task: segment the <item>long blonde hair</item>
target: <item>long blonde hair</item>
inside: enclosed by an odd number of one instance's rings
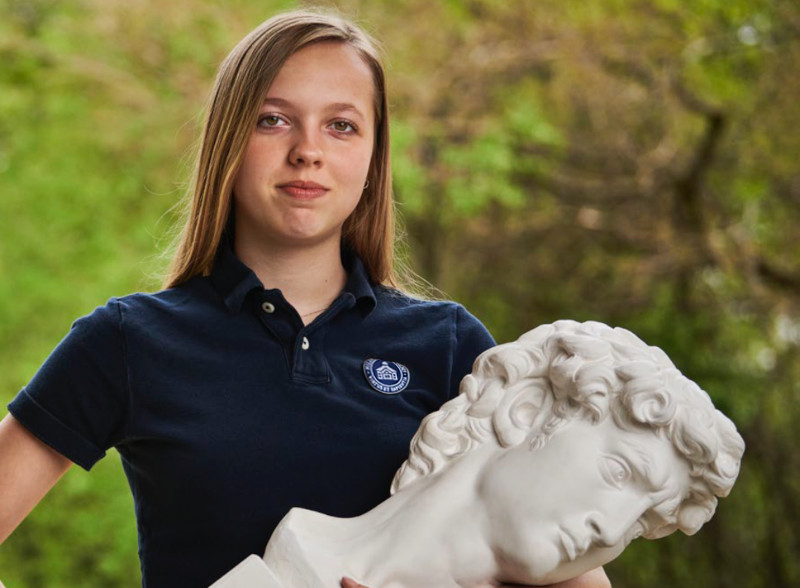
[[[372,282],[398,287],[394,269],[394,239],[395,225],[391,181],[388,111],[384,70],[376,42],[358,26],[335,14],[303,10],[280,14],[264,22],[238,43],[222,63],[209,99],[200,145],[193,173],[193,181],[187,194],[188,208],[184,227],[179,236],[176,250],[163,287],[174,287],[195,276],[209,274],[225,230],[231,220],[233,186],[266,93],[285,61],[298,50],[313,43],[331,41],[345,43],[357,50],[371,70],[374,82],[375,141],[365,189],[357,207],[343,225],[343,242],[361,258]]]

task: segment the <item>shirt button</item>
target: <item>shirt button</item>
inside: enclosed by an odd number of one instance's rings
[[[302,350],[308,350],[310,346],[309,339],[308,341],[307,337],[303,337],[301,346]]]
[[[275,308],[275,307],[272,303],[268,302],[263,302],[261,306],[263,311],[266,313],[270,314],[274,312]]]

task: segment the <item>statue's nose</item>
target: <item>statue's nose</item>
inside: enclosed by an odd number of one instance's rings
[[[628,513],[627,516],[620,514],[616,516],[609,516],[598,512],[594,512],[587,516],[585,523],[593,539],[592,542],[596,545],[603,547],[612,547],[621,543],[625,538],[628,532],[636,522],[638,518],[638,512],[635,517]]]

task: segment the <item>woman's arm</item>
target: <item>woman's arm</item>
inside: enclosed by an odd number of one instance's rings
[[[0,423],[0,544],[4,541],[66,471],[73,465],[71,461],[35,437],[9,413]]]
[[[552,585],[548,588],[611,588],[611,585],[602,567],[600,567],[578,577],[567,581]],[[360,584],[349,578],[343,578],[341,585],[342,588],[368,588]]]

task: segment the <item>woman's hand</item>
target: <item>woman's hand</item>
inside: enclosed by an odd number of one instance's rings
[[[551,585],[550,588],[612,588],[609,580],[602,567],[599,567],[578,577],[566,581]],[[355,584],[352,588],[359,585]]]
[[[573,579],[551,585],[549,588],[611,588],[611,584],[602,567],[593,570]],[[343,578],[341,582],[341,588],[369,588],[349,578]]]

